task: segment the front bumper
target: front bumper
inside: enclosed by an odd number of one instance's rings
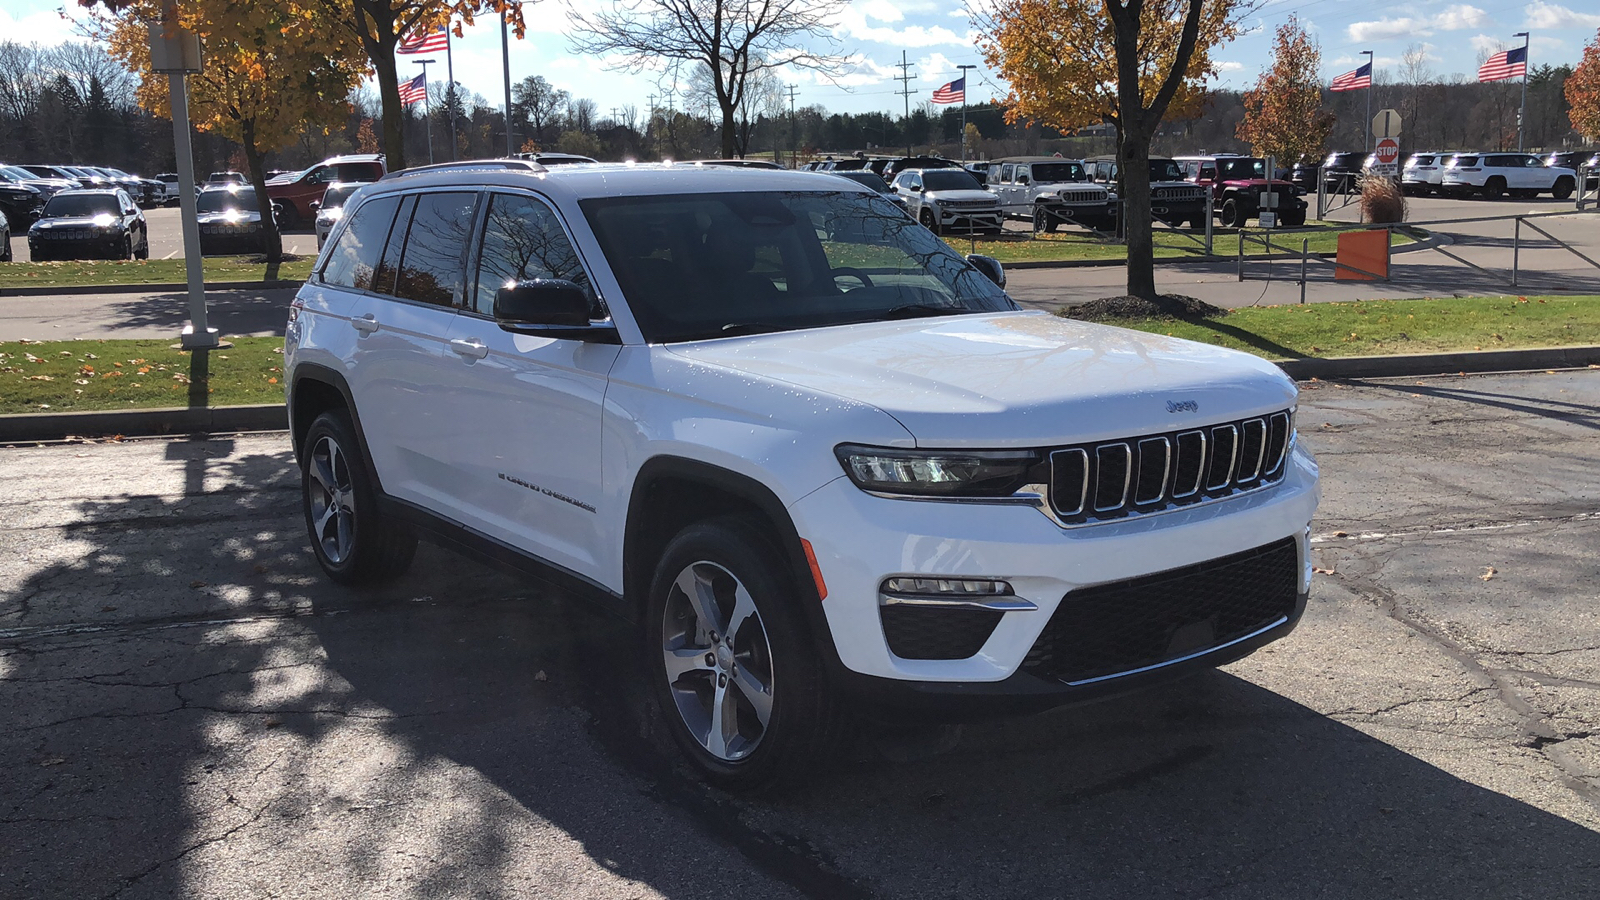
[[[1037,202],[1034,210],[1042,210],[1059,221],[1075,223],[1092,229],[1103,230],[1111,230],[1115,225],[1117,215],[1115,206],[1110,203],[1055,203]]]
[[[43,235],[29,234],[28,243],[30,254],[33,258],[72,259],[111,257],[121,255],[126,237],[124,233],[86,234],[79,236],[56,235],[48,234]]]
[[[1049,705],[1104,694],[1194,668],[1226,662],[1292,630],[1309,584],[1308,525],[1319,499],[1316,463],[1297,445],[1278,484],[1212,503],[1134,519],[1063,529],[1032,507],[985,503],[928,502],[874,497],[841,477],[795,503],[789,510],[800,535],[811,542],[829,592],[822,609],[841,665],[841,681],[870,696],[897,692],[927,699],[1017,695],[1027,703]],[[1292,539],[1298,559],[1297,593],[1303,597],[1288,618],[1244,642],[1176,655],[1171,664],[1075,685],[1030,674],[1022,669],[1053,616],[1073,591],[1114,584],[1213,561],[1286,539]],[[890,576],[996,579],[1010,583],[1016,598],[1036,608],[1005,612],[976,652],[959,659],[906,659],[892,653],[879,606],[879,585]]]
[[[264,236],[260,229],[251,230],[213,225],[202,225],[200,239],[202,255],[219,255],[264,252]]]
[[[998,230],[1002,229],[1002,216],[998,206],[974,209],[950,209],[940,206],[936,209],[939,225],[944,229],[962,231],[969,228],[975,231]]]

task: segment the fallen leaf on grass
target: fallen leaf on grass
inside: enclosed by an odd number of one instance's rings
[[[1331,575],[1337,574],[1335,570],[1331,568],[1325,568],[1314,566],[1313,568],[1313,572],[1318,574]]]
[[[190,583],[190,588],[197,589],[207,587],[207,582],[200,580],[195,580]]]
[[[1484,572],[1478,576],[1480,580],[1487,581],[1495,577],[1498,573],[1496,568],[1492,566],[1484,566]]]
[[[548,681],[548,676],[544,670],[538,670],[533,679],[538,682],[544,682]]]

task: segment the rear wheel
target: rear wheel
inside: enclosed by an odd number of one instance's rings
[[[1300,227],[1304,225],[1306,220],[1306,212],[1304,209],[1285,211],[1281,216],[1281,222],[1285,227],[1294,228]]]
[[[286,231],[296,228],[300,223],[300,217],[296,208],[293,204],[287,201],[273,204],[276,214],[277,223],[280,229]]]
[[[13,262],[13,251],[11,245],[11,235],[8,229],[4,230],[0,230],[0,262]]]
[[[1224,227],[1242,227],[1248,219],[1241,219],[1242,212],[1237,199],[1229,199],[1224,202],[1221,213],[1221,222]]]
[[[759,522],[737,517],[722,517],[690,525],[668,544],[656,569],[650,590],[645,632],[647,659],[652,660],[652,685],[675,741],[705,780],[729,790],[753,790],[797,781],[832,757],[841,741],[840,707],[815,653],[791,573]]]
[[[1575,184],[1574,179],[1566,177],[1562,177],[1557,180],[1552,189],[1552,196],[1558,200],[1564,200],[1572,196],[1575,190]]]
[[[1496,176],[1487,180],[1482,190],[1483,195],[1489,199],[1499,199],[1505,194],[1506,188],[1506,184],[1503,178]]]
[[[315,557],[329,578],[344,585],[376,584],[403,574],[411,563],[417,544],[415,533],[402,523],[390,520],[378,513],[375,488],[347,412],[334,410],[319,415],[308,430],[303,446],[301,463],[303,510]]]

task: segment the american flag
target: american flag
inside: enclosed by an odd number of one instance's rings
[[[1335,77],[1330,86],[1330,90],[1334,92],[1357,90],[1371,87],[1371,63],[1366,63],[1354,70]]]
[[[443,26],[432,33],[423,35],[415,35],[402,41],[395,52],[402,54],[417,54],[447,51],[449,46],[449,39],[447,31]]]
[[[931,98],[933,103],[938,104],[964,103],[965,91],[965,76],[942,86],[934,91]]]
[[[426,87],[425,72],[417,76],[407,83],[399,87],[399,98],[403,105],[409,105],[426,100]]]
[[[1481,83],[1526,76],[1527,67],[1527,47],[1521,47],[1500,52],[1489,58],[1478,70],[1478,79]]]

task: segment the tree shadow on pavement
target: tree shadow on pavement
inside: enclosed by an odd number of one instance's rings
[[[306,550],[291,455],[196,441],[166,444],[172,478],[188,489],[76,500],[55,525],[51,504],[10,504],[21,535],[0,599],[0,742],[4,755],[0,896],[157,897],[244,895],[810,897],[1194,896],[1201,897],[1579,896],[1596,882],[1600,835],[1534,806],[1470,783],[1235,675],[1214,672],[1162,691],[1039,716],[970,726],[958,750],[927,761],[889,765],[862,748],[813,785],[781,797],[733,798],[687,779],[643,690],[633,630],[571,598],[425,546],[407,577],[385,589],[355,592],[328,584]],[[39,450],[29,464],[48,469],[62,462]]]
[[[226,335],[267,334],[282,336],[286,327],[289,303],[296,289],[283,288],[267,290],[210,290],[206,291],[208,324]],[[136,295],[106,303],[103,314],[110,319],[109,329],[141,329],[162,328],[176,335],[189,321],[187,294],[179,293]]]

